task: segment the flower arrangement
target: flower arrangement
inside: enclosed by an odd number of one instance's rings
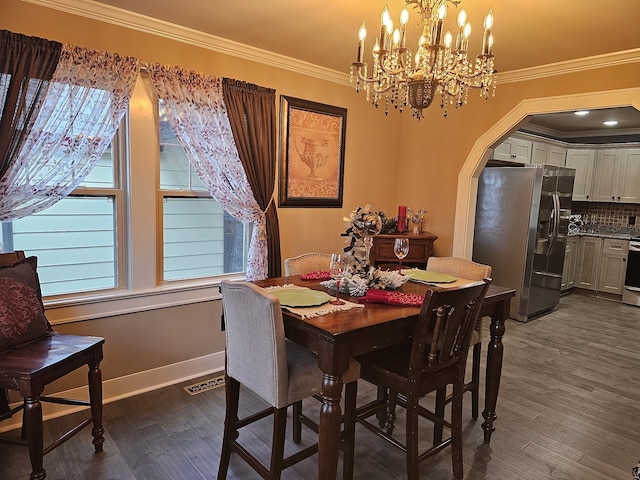
[[[349,244],[344,250],[350,260],[353,269],[359,272],[364,272],[368,270],[369,262],[368,254],[371,246],[371,238],[381,232],[386,216],[383,212],[368,204],[363,207],[358,207],[350,213],[349,217],[345,220],[347,243]]]
[[[384,271],[369,265],[369,250],[372,244],[372,237],[382,231],[384,225],[389,223],[389,220],[383,212],[368,204],[363,207],[357,207],[345,220],[347,242],[348,246],[343,249],[349,260],[350,270],[341,281],[340,291],[355,297],[365,296],[367,290],[371,288],[383,290],[390,290],[398,288],[407,281],[406,277],[394,271]],[[324,286],[335,289],[336,285],[335,279],[320,283]]]
[[[389,290],[394,290],[398,288],[408,280],[408,276],[402,275],[395,271],[384,271],[378,268],[371,267],[366,270],[355,270],[349,271],[341,281],[340,286],[340,292],[355,297],[360,297],[365,295],[368,289]],[[330,280],[319,283],[328,288],[335,290],[337,281],[333,280]]]

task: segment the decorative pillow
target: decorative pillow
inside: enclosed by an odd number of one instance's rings
[[[43,338],[51,332],[51,327],[44,314],[44,308],[37,271],[37,257],[30,257],[19,261],[11,266],[0,267],[0,353],[15,347]]]

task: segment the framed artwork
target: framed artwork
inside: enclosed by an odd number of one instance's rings
[[[279,203],[280,207],[342,207],[343,197],[344,153],[347,109],[281,95],[280,128],[280,156]]]

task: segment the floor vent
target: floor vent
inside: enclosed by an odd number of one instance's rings
[[[204,381],[188,386],[183,387],[186,392],[191,395],[195,395],[207,391],[223,386],[225,383],[224,376],[221,376]]]

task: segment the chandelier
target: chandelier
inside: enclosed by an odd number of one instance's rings
[[[385,96],[385,113],[388,113],[389,103],[401,111],[408,105],[412,108],[413,116],[419,119],[423,117],[422,110],[429,107],[437,94],[441,95],[441,105],[445,118],[447,114],[447,105],[461,106],[467,102],[469,88],[480,89],[480,97],[488,98],[490,90],[495,96],[496,73],[492,51],[493,37],[491,30],[493,23],[493,13],[490,9],[485,19],[482,52],[470,61],[468,57],[468,49],[471,27],[464,9],[460,10],[457,19],[458,30],[455,45],[453,41],[453,36],[448,30],[443,36],[443,26],[447,11],[447,3],[458,6],[462,0],[405,0],[406,4],[400,15],[400,26],[394,30],[392,21],[387,7],[382,11],[380,36],[374,40],[372,70],[364,61],[364,49],[367,32],[363,21],[358,33],[357,61],[351,65],[351,80],[357,92],[364,88],[367,100],[377,107],[382,97]],[[409,18],[407,7],[413,7],[421,17],[419,24],[424,26],[414,56],[406,44],[406,31]]]

